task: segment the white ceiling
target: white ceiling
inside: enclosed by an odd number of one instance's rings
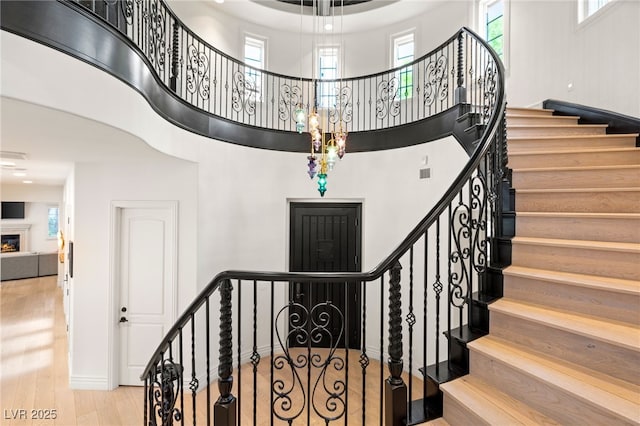
[[[64,112],[8,98],[2,97],[0,107],[0,138],[2,151],[22,152],[27,154],[27,160],[9,160],[16,163],[15,168],[26,169],[27,177],[17,177],[13,175],[14,170],[2,167],[1,175],[2,183],[17,183],[22,184],[22,180],[32,180],[33,184],[48,185],[63,185],[74,162],[121,162],[134,161],[142,156],[149,158],[155,155],[164,156],[133,135],[107,125]]]
[[[435,7],[448,1],[468,1],[466,0],[373,0],[370,2],[344,7],[343,25],[344,31],[350,33],[368,31],[422,15]],[[300,15],[300,7],[272,0],[226,0],[222,3],[218,3],[214,0],[202,0],[215,10],[229,14],[239,19],[275,29],[291,32],[300,32],[301,28]],[[302,27],[304,32],[311,32],[314,27],[310,15],[311,9],[307,7],[304,13],[307,15],[303,21]],[[340,29],[339,22],[341,18],[340,9],[336,9],[333,13],[335,21],[334,28]]]

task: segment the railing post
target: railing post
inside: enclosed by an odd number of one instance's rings
[[[232,367],[232,312],[231,293],[233,288],[230,280],[224,280],[220,287],[221,300],[220,313],[220,337],[219,362],[218,373],[219,377],[218,384],[220,395],[214,406],[214,426],[234,426],[237,424],[236,419],[236,399],[231,392],[233,384]]]
[[[389,309],[389,353],[388,366],[390,374],[385,384],[385,426],[398,426],[403,425],[406,418],[407,410],[407,388],[401,376],[403,368],[402,316],[401,299],[400,272],[402,268],[398,260],[396,261],[390,270]]]
[[[170,89],[177,93],[177,82],[179,71],[179,64],[180,60],[179,55],[179,26],[177,21],[174,21],[173,26],[173,30],[171,58],[171,66]]]
[[[457,56],[457,86],[454,93],[454,102],[457,104],[466,103],[466,89],[464,86],[464,44],[463,42],[464,38],[464,34],[461,30],[458,35]]]

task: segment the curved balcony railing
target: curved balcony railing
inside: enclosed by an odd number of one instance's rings
[[[98,15],[133,43],[142,53],[161,82],[181,99],[196,108],[224,119],[261,128],[294,132],[296,128],[294,113],[298,105],[303,105],[308,114],[314,99],[319,99],[318,107],[327,109],[330,125],[343,121],[351,132],[370,131],[405,125],[436,115],[456,105],[455,90],[463,85],[469,94],[468,100],[472,105],[494,90],[488,86],[494,77],[495,69],[480,60],[476,63],[462,64],[462,56],[481,47],[473,42],[463,46],[457,35],[429,53],[405,66],[366,76],[336,80],[317,80],[283,75],[251,67],[217,49],[195,34],[160,0],[71,0]]]

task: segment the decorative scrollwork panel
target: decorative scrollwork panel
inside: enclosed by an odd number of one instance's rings
[[[163,71],[166,60],[166,11],[162,5],[158,0],[151,0],[148,7],[143,12],[143,19],[146,23],[147,45],[147,57],[158,72]]]
[[[424,86],[424,103],[425,107],[433,105],[436,100],[443,101],[448,97],[448,90],[449,86],[447,68],[448,70],[448,58],[444,55],[440,55],[428,63],[425,69]]]
[[[205,53],[200,51],[192,44],[187,48],[188,57],[186,71],[186,86],[188,93],[197,94],[204,100],[209,99],[210,93],[210,79],[209,72],[210,64],[209,59]]]
[[[174,421],[181,422],[183,413],[175,405],[181,390],[183,367],[169,359],[165,359],[156,374],[155,380],[152,381],[149,388],[149,399],[153,404],[152,412],[156,415],[150,419],[152,425],[157,424],[157,418],[162,419],[160,424],[171,426]]]
[[[344,86],[339,89],[337,94],[336,105],[335,107],[331,107],[329,113],[329,121],[334,124],[339,122],[350,123],[352,120],[353,113],[352,94],[352,89],[348,86]]]
[[[300,86],[294,85],[283,84],[280,86],[278,106],[278,115],[280,120],[285,121],[289,120],[292,114],[292,109],[302,102],[302,90]]]
[[[399,88],[398,77],[394,77],[388,80],[383,80],[378,83],[376,95],[377,95],[376,106],[376,117],[379,119],[383,119],[389,116],[396,116],[400,113]]]
[[[256,92],[257,94],[256,82],[251,78],[247,78],[245,74],[240,71],[235,71],[233,74],[232,105],[233,110],[239,113],[244,112],[249,115],[254,115],[256,110]]]

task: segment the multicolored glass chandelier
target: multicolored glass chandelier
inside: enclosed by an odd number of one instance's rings
[[[322,198],[326,192],[327,178],[328,172],[333,170],[338,160],[343,158],[346,152],[346,144],[347,136],[346,125],[340,120],[338,124],[333,123],[334,131],[328,134],[323,130],[329,128],[328,107],[318,113],[317,90],[314,90],[314,99],[313,106],[308,117],[308,129],[310,136],[310,153],[307,157],[308,165],[307,173],[312,180],[317,176],[319,192]],[[300,133],[304,133],[306,115],[303,104],[299,103],[295,112],[296,130]],[[341,45],[344,46],[342,28],[343,2],[341,2],[341,18],[340,29]],[[328,10],[329,4],[328,0],[316,0],[324,3],[324,9]],[[336,108],[342,108],[342,104],[336,95]],[[337,93],[342,93],[342,79],[340,79],[340,86]],[[317,89],[318,80],[313,79],[314,88]],[[314,32],[315,34],[316,19],[320,16],[314,16]],[[314,1],[313,7],[314,11],[318,10]],[[339,111],[337,116],[342,118],[342,111]],[[303,13],[301,0],[301,18]]]
[[[343,158],[346,152],[346,145],[347,133],[344,129],[341,122],[333,133],[328,134],[322,130],[322,124],[328,125],[328,119],[323,120],[316,107],[314,107],[308,117],[308,125],[310,137],[310,154],[307,158],[308,162],[308,174],[311,179],[318,176],[318,191],[322,197],[326,193],[327,176],[328,172],[333,170],[338,160]],[[304,111],[300,105],[296,112],[296,127],[299,133],[302,133],[304,129],[305,117]]]

